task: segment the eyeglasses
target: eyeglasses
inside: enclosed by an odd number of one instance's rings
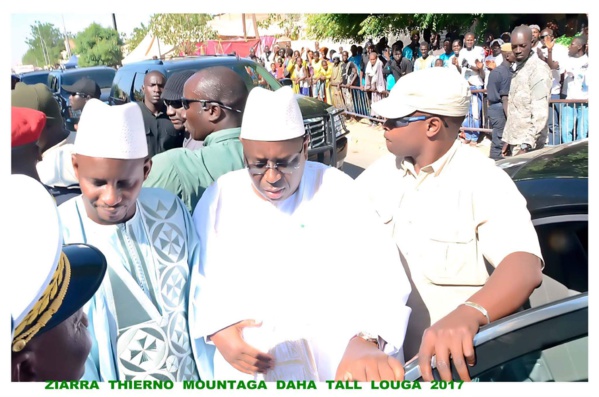
[[[164,99],[163,101],[165,106],[168,107],[170,106],[171,107],[175,109],[179,109],[184,106],[183,105],[181,100],[168,100]]]
[[[543,39],[547,37],[550,37],[548,36],[550,35],[546,34],[539,37],[542,39]]]
[[[83,98],[88,97],[90,97],[90,95],[83,93],[77,92],[73,92],[75,93],[71,93],[71,95],[76,96],[78,96]]]
[[[190,104],[195,102],[196,103],[201,103],[202,105],[203,110],[208,110],[208,108],[207,104],[215,104],[220,107],[229,110],[234,111],[238,113],[242,113],[242,111],[237,109],[235,109],[222,103],[218,101],[212,100],[205,100],[195,99],[181,98],[181,103],[185,110],[187,110],[190,108]]]
[[[413,122],[421,121],[429,119],[434,117],[438,117],[440,116],[431,115],[427,116],[417,116],[407,117],[392,119],[386,119],[383,125],[384,128],[391,129],[404,127],[408,125]],[[448,128],[448,126],[445,120],[441,118],[442,121],[445,127]]]
[[[296,153],[296,157],[290,161],[284,162],[278,162],[271,165],[268,164],[268,161],[263,161],[255,163],[249,163],[245,157],[244,157],[249,173],[253,176],[260,176],[265,174],[268,169],[275,169],[284,174],[291,174],[300,167],[301,156],[299,155],[303,152],[304,148],[305,140],[299,152]]]

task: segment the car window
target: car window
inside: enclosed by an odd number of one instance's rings
[[[139,102],[143,101],[144,100],[144,96],[142,88],[146,72],[142,73],[136,73],[135,76],[133,86],[133,100]]]
[[[567,289],[579,292],[588,292],[588,215],[580,214],[568,216],[559,216],[551,218],[535,219],[534,222],[538,237],[545,266],[543,273],[547,276],[564,285]]]
[[[46,85],[48,84],[48,74],[35,74],[29,75],[25,74],[20,77],[20,81],[27,84],[32,85],[39,83],[42,83]]]
[[[111,90],[111,95],[110,99],[112,104],[119,105],[124,104],[130,102],[130,97],[129,97],[133,83],[133,79],[135,75],[133,72],[122,71],[117,73],[114,83]]]
[[[51,91],[54,92],[58,92],[59,90],[59,83],[57,75],[53,74],[50,74],[48,78],[48,85]]]
[[[260,65],[256,64],[236,64],[233,69],[242,76],[248,87],[248,91],[257,86],[271,90],[276,90],[281,87],[280,83]]]
[[[101,89],[110,88],[112,84],[115,74],[115,70],[111,69],[98,69],[94,70],[88,70],[90,71],[81,70],[76,73],[64,73],[62,77],[62,85],[71,85],[83,77],[87,77],[95,81]]]
[[[588,381],[588,336],[584,336],[546,349],[530,352],[486,371],[476,377],[472,381],[487,382],[511,382],[518,381],[541,382],[569,382]]]

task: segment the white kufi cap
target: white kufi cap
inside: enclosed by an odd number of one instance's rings
[[[372,104],[372,110],[384,118],[392,119],[404,117],[416,111],[438,115],[457,117],[467,115],[471,96],[469,85],[463,77],[453,69],[435,67],[413,72],[401,77],[390,92],[388,97]]]
[[[243,116],[241,128],[240,138],[249,140],[264,141],[281,141],[288,140],[300,137],[305,134],[305,130],[301,111],[292,89],[288,86],[284,86],[276,91],[272,91],[259,87],[252,89],[248,97]],[[263,118],[265,110],[270,115],[268,119]]]
[[[86,104],[82,112],[74,144],[74,153],[91,157],[117,159],[139,159],[147,157],[148,151],[144,122],[141,110],[138,104],[132,103],[121,105],[111,106],[97,99],[90,99]]]

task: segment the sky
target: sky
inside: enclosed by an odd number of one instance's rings
[[[25,41],[31,37],[31,27],[37,21],[44,23],[51,23],[62,32],[66,29],[66,31],[74,35],[82,31],[90,25],[95,22],[105,27],[113,27],[113,21],[111,13],[76,14],[72,13],[58,14],[59,13],[49,14],[13,13],[11,17],[11,65],[15,65],[20,64],[23,56],[27,51],[28,47]],[[126,33],[129,37],[134,28],[139,26],[143,22],[147,27],[152,13],[115,13],[116,22],[119,33]]]

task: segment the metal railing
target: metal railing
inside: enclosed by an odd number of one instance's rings
[[[556,145],[588,137],[588,100],[576,100],[550,99],[548,111],[548,134],[547,145]],[[374,90],[364,90],[360,87],[340,85],[341,95],[343,102],[343,109],[347,115],[368,119],[379,122],[384,122],[383,118],[372,113],[371,108],[373,92],[379,94],[384,97],[388,96],[388,92],[379,93]],[[485,89],[472,90],[471,105],[474,98],[482,96],[480,118],[477,122],[478,126],[469,125],[468,120],[459,130],[463,132],[467,131],[480,132],[486,134],[490,137],[492,129],[488,113],[489,104]]]

